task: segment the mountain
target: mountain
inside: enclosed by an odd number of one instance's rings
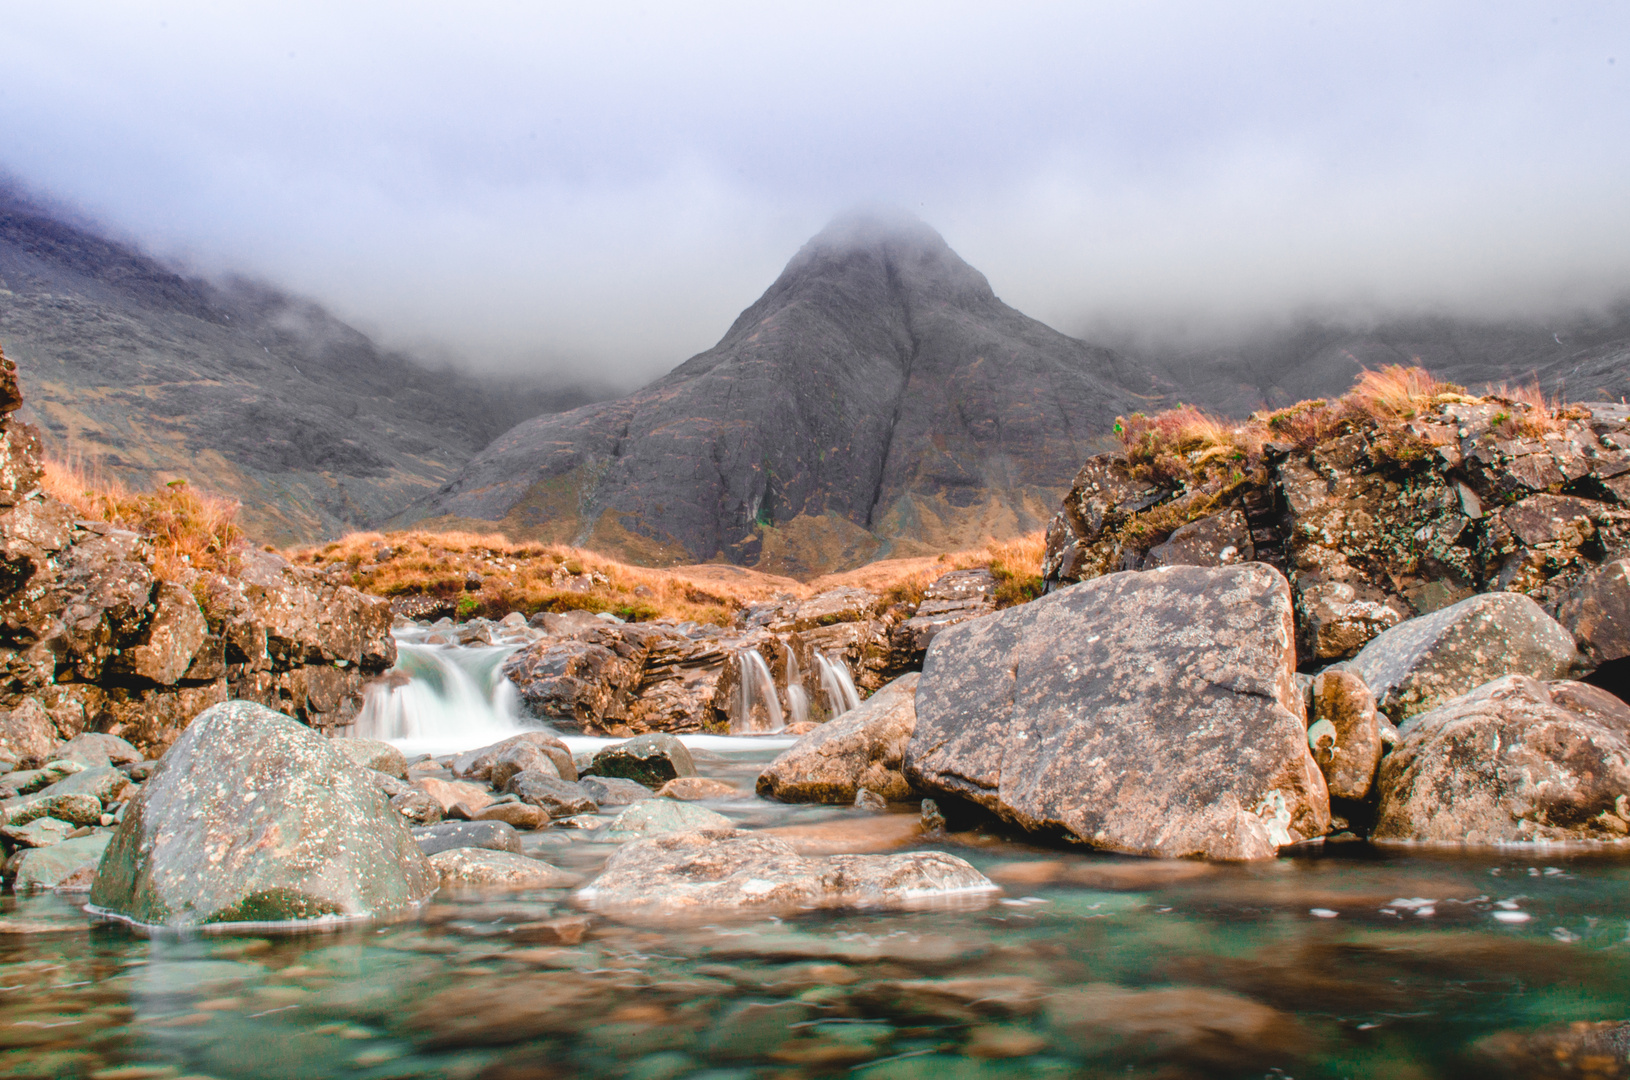
[[[1497,321],[1445,317],[1396,318],[1358,327],[1310,321],[1226,343],[1211,341],[1183,347],[1149,347],[1129,342],[1118,347],[1159,372],[1178,398],[1239,418],[1264,407],[1277,408],[1310,398],[1337,396],[1350,388],[1361,370],[1395,364],[1424,366],[1436,375],[1475,390],[1491,385],[1529,383],[1537,379],[1547,394],[1572,400],[1619,400],[1630,393],[1630,305],[1607,314],[1540,321]]]
[[[281,544],[314,541],[378,522],[437,489],[490,440],[524,418],[579,405],[600,395],[580,387],[551,386],[537,380],[482,380],[449,370],[434,371],[383,349],[315,304],[249,281],[214,284],[180,275],[140,252],[0,187],[0,343],[19,368],[26,401],[23,418],[42,427],[49,451],[77,462],[87,471],[143,488],[178,477],[242,500],[241,519],[255,539]]]
[[[648,563],[722,559],[791,575],[814,573],[886,556],[934,552],[1043,527],[1082,461],[1100,447],[1117,414],[1158,403],[1161,387],[1145,366],[1059,333],[1000,302],[983,276],[957,256],[936,232],[920,221],[853,216],[836,221],[804,246],[765,293],[741,314],[719,342],[634,395],[520,423],[480,453],[431,499],[402,518],[440,526],[500,527],[512,536],[580,544]]]

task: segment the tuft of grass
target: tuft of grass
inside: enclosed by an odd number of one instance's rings
[[[82,518],[107,522],[153,535],[156,575],[163,580],[182,580],[189,576],[186,570],[235,572],[247,540],[237,521],[239,502],[196,490],[182,478],[147,492],[133,492],[119,481],[85,468],[80,463],[48,458],[43,463],[42,489],[50,496],[70,506]]]
[[[1411,420],[1445,394],[1464,395],[1464,388],[1455,384],[1439,381],[1423,367],[1396,365],[1362,371],[1354,386],[1341,400],[1348,411],[1379,422]]]

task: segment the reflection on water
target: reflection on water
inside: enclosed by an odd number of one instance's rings
[[[483,1080],[559,1077],[860,1078],[1187,1077],[1469,1078],[1501,1075],[1603,1077],[1627,1074],[1621,1035],[1565,1025],[1630,1018],[1630,862],[1585,854],[1459,856],[1347,846],[1246,867],[1152,862],[1046,849],[980,831],[924,840],[911,813],[779,804],[751,798],[708,803],[743,827],[768,830],[810,854],[936,847],[963,855],[1005,888],[1000,899],[979,910],[833,914],[684,926],[623,925],[574,910],[564,892],[438,896],[412,921],[307,936],[143,938],[120,926],[92,925],[70,899],[51,897],[0,900],[0,1077],[164,1078],[460,1077]],[[745,789],[786,739],[691,738],[700,771]],[[591,876],[614,849],[593,830],[554,828],[523,835],[528,853]]]
[[[935,845],[967,857],[1006,888],[1002,900],[981,911],[834,914],[688,927],[623,926],[573,911],[564,892],[439,897],[413,922],[295,938],[142,939],[119,927],[91,927],[64,899],[6,900],[0,948],[0,1075],[79,1076],[136,1065],[157,1070],[105,1076],[326,1077],[940,1077],[1109,1076],[1483,1077],[1497,1032],[1630,1016],[1630,866],[1580,855],[1547,861],[1358,852],[1235,866],[1157,863],[1045,850],[988,835],[964,834]],[[906,815],[748,800],[709,804],[747,827],[774,829],[805,850],[869,850],[921,843]],[[528,834],[529,851],[580,873],[594,873],[612,848],[577,829]],[[701,754],[704,771],[744,784],[769,754]]]

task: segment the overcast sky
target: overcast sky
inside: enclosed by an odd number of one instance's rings
[[[1629,5],[1550,3],[785,4],[219,3],[0,3],[0,168],[161,254],[209,272],[248,272],[310,295],[382,339],[490,367],[556,364],[598,376],[651,377],[714,342],[806,239],[835,214],[865,203],[905,206],[939,229],[1010,304],[1072,333],[1130,324],[1172,329],[1321,312],[1545,313],[1600,304],[1630,291]]]

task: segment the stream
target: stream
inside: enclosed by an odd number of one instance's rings
[[[312,934],[143,936],[83,915],[80,897],[5,897],[0,903],[0,1077],[181,1078],[445,1077],[496,1080],[561,1077],[754,1078],[1214,1077],[1487,1078],[1516,1052],[1513,1031],[1630,1018],[1630,863],[1591,852],[1508,850],[1470,856],[1331,844],[1255,865],[1164,863],[1050,848],[982,830],[922,840],[915,806],[880,812],[741,799],[705,803],[745,828],[772,829],[807,850],[836,853],[937,847],[966,858],[1005,889],[985,906],[884,913],[853,912],[703,924],[625,925],[576,912],[564,890],[437,896],[412,920]],[[494,649],[403,642],[403,682],[358,723],[358,735],[387,728],[410,755],[467,749],[514,733],[516,722]],[[791,737],[686,737],[701,772],[747,790]],[[547,828],[522,835],[527,852],[587,878],[614,850],[591,830]],[[1513,1075],[1625,1076],[1623,1048],[1592,1071],[1537,1073],[1512,1065]],[[610,741],[567,737],[575,753]]]

